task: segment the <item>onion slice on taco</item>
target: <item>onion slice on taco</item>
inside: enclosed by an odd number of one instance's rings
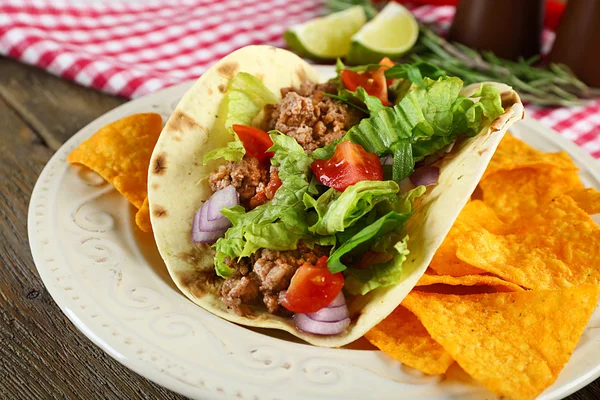
[[[175,283],[194,303],[223,318],[244,325],[285,330],[314,345],[336,347],[353,342],[391,313],[417,283],[483,174],[497,146],[508,128],[523,117],[523,106],[517,94],[507,85],[488,83],[464,87],[460,79],[447,76],[429,65],[369,66],[351,69],[339,64],[337,77],[324,83],[312,67],[291,52],[267,46],[249,46],[228,55],[204,74],[184,96],[166,125],[153,152],[149,170],[148,191],[151,219],[157,246]]]

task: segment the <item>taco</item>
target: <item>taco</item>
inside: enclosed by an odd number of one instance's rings
[[[480,179],[497,146],[509,126],[523,117],[523,105],[512,88],[495,82],[464,87],[462,81],[426,63],[370,65],[349,69],[338,63],[336,78],[323,83],[313,68],[291,52],[267,46],[249,46],[232,53],[211,68],[185,94],[163,130],[154,151],[149,169],[148,190],[152,225],[158,248],[175,283],[188,298],[208,311],[230,321],[249,326],[284,330],[314,345],[336,347],[355,341],[393,311],[418,281]]]

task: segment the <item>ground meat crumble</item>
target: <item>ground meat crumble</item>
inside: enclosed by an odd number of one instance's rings
[[[338,100],[325,96],[324,93],[337,94],[337,86],[331,83],[317,84],[307,81],[298,88],[285,88],[281,90],[282,96],[282,101],[274,105],[265,106],[265,129],[269,130],[276,129],[293,138],[309,153],[334,141],[343,137],[347,130],[359,122],[361,116],[359,111]]]
[[[272,182],[279,180],[276,167],[263,165],[255,158],[245,158],[238,162],[229,162],[221,166],[215,171],[210,174],[209,183],[211,190],[215,192],[231,185],[235,187],[240,197],[241,204],[247,209],[253,208],[273,198],[275,191]]]
[[[327,255],[329,251],[328,247],[316,246],[311,249],[299,243],[297,250],[283,251],[261,249],[248,258],[244,258],[239,261],[229,259],[225,262],[235,270],[232,276],[224,281],[221,291],[221,297],[225,305],[242,315],[246,313],[248,305],[256,305],[262,300],[268,311],[273,314],[284,315],[290,314],[281,304],[292,277],[298,268],[305,263],[315,264],[319,257]]]

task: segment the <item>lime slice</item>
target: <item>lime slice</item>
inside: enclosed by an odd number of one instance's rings
[[[284,33],[284,38],[291,49],[301,56],[318,60],[334,59],[345,56],[349,52],[351,38],[366,23],[366,16],[363,8],[359,6],[355,6],[343,11],[331,14],[325,17],[317,18],[303,24],[294,26]]]
[[[351,46],[346,59],[349,64],[357,65],[362,64],[377,63],[384,57],[389,57],[393,59],[400,57],[412,48],[418,38],[419,28],[417,23],[412,13],[402,6],[394,2],[390,2],[375,18],[368,23],[357,33],[352,38]]]

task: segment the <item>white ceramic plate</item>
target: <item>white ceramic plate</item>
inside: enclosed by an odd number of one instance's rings
[[[472,383],[423,375],[360,342],[344,349],[322,349],[300,343],[282,334],[244,328],[217,318],[192,303],[177,290],[155,248],[152,235],[139,232],[134,223],[135,209],[96,174],[67,164],[65,156],[104,125],[134,113],[151,111],[161,113],[165,121],[191,83],[185,83],[122,105],[94,121],[71,138],[52,158],[41,174],[34,190],[29,209],[29,237],[35,262],[44,283],[58,305],[74,324],[97,345],[124,365],[157,383],[189,397],[200,399],[234,399],[263,400],[290,399],[494,399],[487,390]],[[600,312],[596,312],[571,359],[555,383],[539,398],[548,400],[562,398],[589,383],[600,375]],[[517,125],[511,132],[542,151],[567,151],[581,168],[581,175],[586,185],[600,189],[600,176],[597,162],[573,144],[535,121],[526,119]],[[321,68],[322,76],[331,76],[332,67]]]

